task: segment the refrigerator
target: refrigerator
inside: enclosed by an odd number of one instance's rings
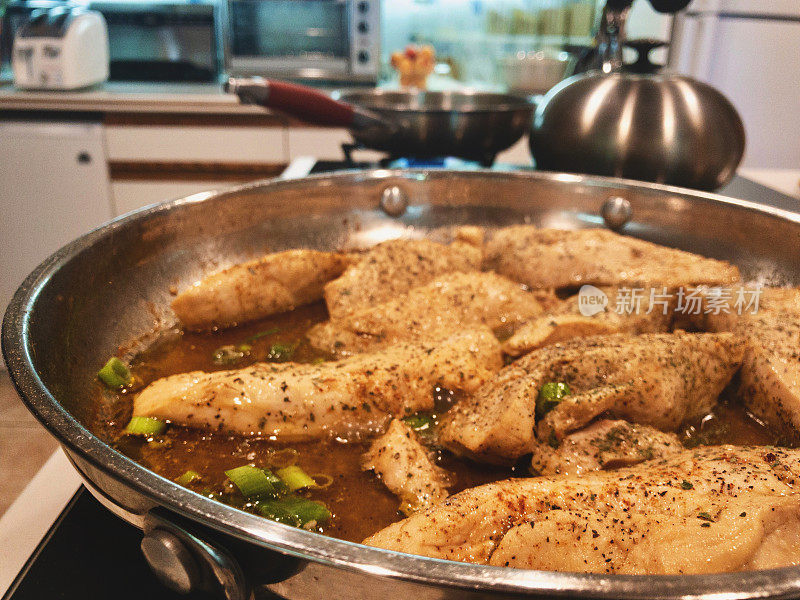
[[[674,19],[669,65],[675,71],[692,76],[717,88],[735,105],[743,120],[747,138],[743,168],[800,169],[800,29],[800,0],[694,0],[686,10]]]
[[[6,121],[0,122],[0,155],[3,161],[0,172],[0,318],[15,291],[27,274],[50,254],[66,243],[112,218],[112,206],[102,127],[99,123]],[[5,368],[4,360],[0,358],[0,371]]]

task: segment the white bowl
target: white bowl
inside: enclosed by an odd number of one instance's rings
[[[504,83],[508,86],[510,91],[528,94],[543,94],[559,82],[564,77],[570,55],[565,52],[554,54],[540,51],[531,53],[520,52],[512,56],[503,57],[499,62]]]

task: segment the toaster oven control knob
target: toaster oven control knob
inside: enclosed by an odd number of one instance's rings
[[[163,529],[153,529],[142,539],[141,550],[152,571],[165,586],[179,593],[186,594],[197,589],[201,579],[201,572],[199,566],[191,553],[177,536],[170,532]]]
[[[365,50],[360,50],[357,55],[357,58],[360,63],[365,63],[369,62],[370,58],[370,56],[369,52]]]
[[[357,26],[357,30],[361,33],[367,33],[369,29],[368,23],[364,21],[360,21]]]
[[[363,14],[367,13],[369,9],[369,3],[366,1],[361,0],[363,1],[358,2],[357,7],[358,11]]]

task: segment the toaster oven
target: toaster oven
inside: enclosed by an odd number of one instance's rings
[[[380,0],[228,0],[229,28],[229,71],[235,75],[258,75],[301,80],[322,80],[334,82],[373,82],[377,80],[380,64]]]

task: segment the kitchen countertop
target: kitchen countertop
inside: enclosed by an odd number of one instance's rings
[[[4,110],[122,113],[200,113],[259,115],[274,114],[261,107],[240,104],[235,96],[222,92],[222,84],[124,82],[108,82],[86,89],[65,91],[37,90],[19,90],[10,81],[0,82],[0,111]],[[464,85],[446,77],[438,76],[430,84],[430,89],[435,90],[459,89]],[[396,88],[397,82],[384,82],[380,87]],[[318,87],[319,91],[333,92],[336,87]],[[496,86],[481,86],[496,92]]]
[[[0,84],[0,110],[87,112],[162,113],[168,112],[183,113],[222,113],[264,115],[266,109],[256,106],[241,105],[235,96],[223,92],[220,84],[173,83],[169,84],[118,82],[108,82],[101,85],[83,90],[63,91],[35,91],[19,90],[10,83]]]

